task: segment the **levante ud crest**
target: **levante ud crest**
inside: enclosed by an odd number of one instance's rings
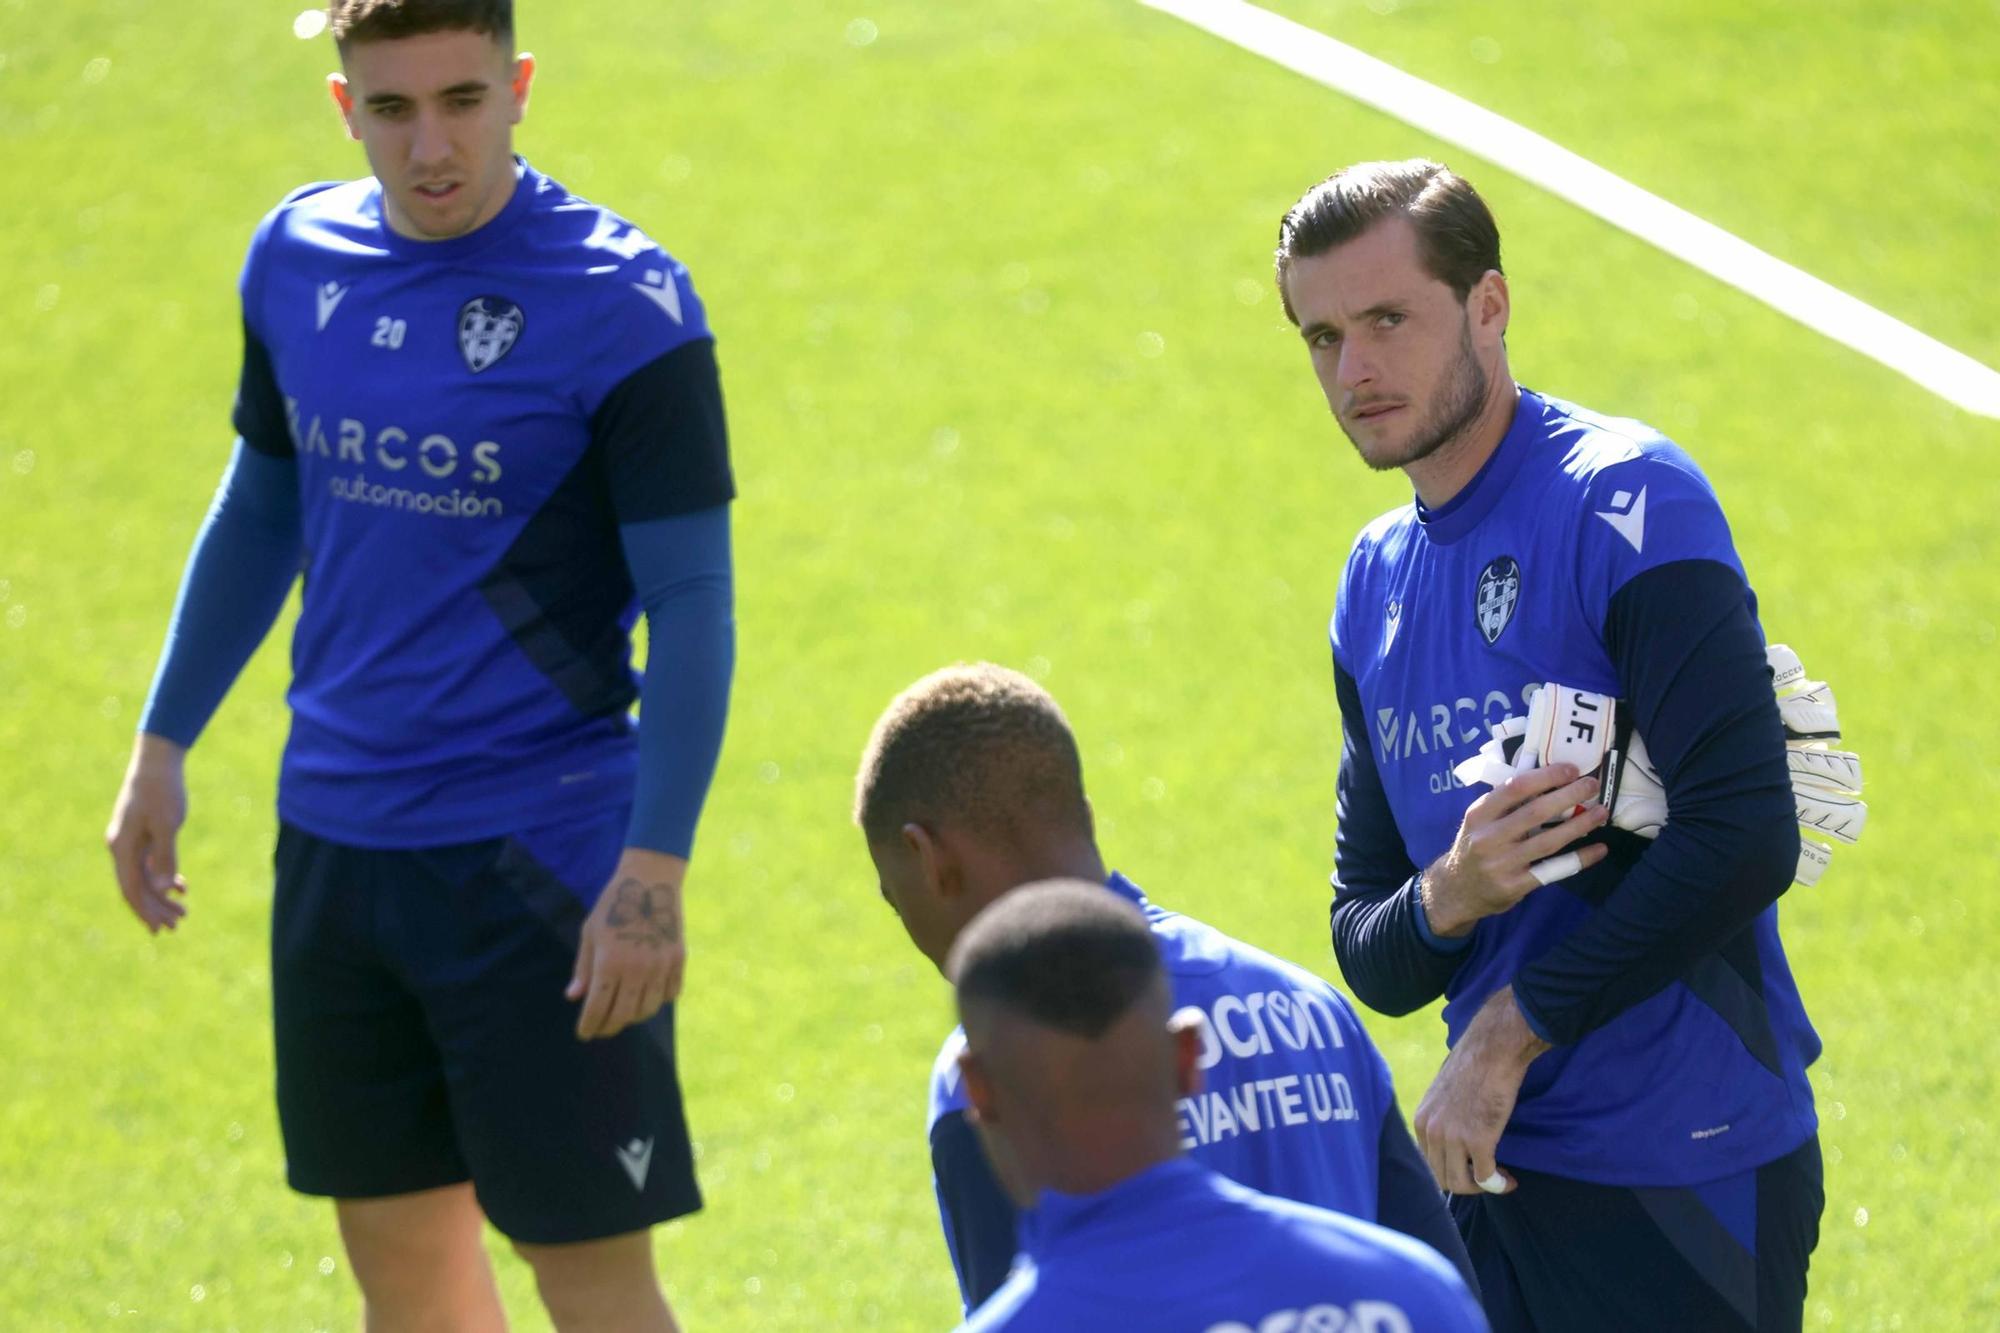
[[[1475,615],[1477,626],[1488,645],[1493,645],[1512,619],[1519,597],[1521,576],[1518,564],[1512,556],[1500,556],[1489,563],[1480,574],[1476,585]]]
[[[476,374],[489,368],[503,358],[516,343],[524,327],[524,314],[518,305],[502,297],[482,296],[468,301],[460,310],[458,322],[458,339],[462,354],[469,369]]]

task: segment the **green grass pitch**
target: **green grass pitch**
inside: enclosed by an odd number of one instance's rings
[[[1870,777],[1870,836],[1783,908],[1788,947],[1828,1051],[1816,1068],[1829,1194],[1806,1320],[1810,1329],[1967,1329],[2000,1325],[1999,1145],[1996,792],[2000,423],[1975,418],[1543,194],[1129,0],[745,0],[699,5],[525,3],[522,36],[544,68],[520,146],[540,167],[635,218],[690,264],[717,325],[739,465],[740,668],[729,738],[689,882],[693,958],[682,1014],[685,1081],[710,1207],[658,1240],[673,1300],[691,1328],[946,1328],[957,1310],[929,1194],[921,1093],[949,999],[881,903],[846,808],[867,726],[893,691],[941,662],[991,656],[1039,675],[1073,714],[1110,858],[1168,903],[1332,975],[1325,923],[1336,727],[1323,632],[1338,565],[1357,526],[1408,492],[1361,469],[1329,420],[1267,282],[1275,219],[1304,185],[1351,159],[1436,152],[1460,163],[1499,212],[1515,299],[1512,364],[1526,384],[1655,422],[1695,452],[1722,493],[1771,631],[1835,684]],[[188,543],[224,458],[238,338],[232,281],[253,221],[292,184],[361,170],[319,86],[332,51],[291,37],[292,5],[166,6],[132,0],[0,1],[0,328],[0,1326],[309,1330],[354,1327],[358,1306],[326,1206],[287,1194],[272,1105],[264,947],[274,765],[284,726],[282,634],[255,661],[192,758],[191,917],[177,936],[150,940],[120,904],[99,841]],[[1279,9],[1510,116],[1982,359],[2000,365],[1991,0],[1926,5],[1283,0]],[[1411,1107],[1442,1054],[1438,1022],[1371,1019]],[[522,1327],[541,1326],[527,1271],[497,1244],[504,1292]]]

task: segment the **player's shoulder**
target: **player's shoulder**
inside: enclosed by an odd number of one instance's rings
[[[1363,526],[1351,545],[1348,560],[1348,568],[1351,574],[1358,566],[1393,558],[1405,548],[1419,528],[1416,504],[1410,501],[1382,513]]]
[[[1651,425],[1633,418],[1609,416],[1561,399],[1542,395],[1545,432],[1560,449],[1559,474],[1570,483],[1569,490],[1579,507],[1603,508],[1620,494],[1658,487],[1677,496],[1714,497],[1707,477],[1686,450]]]
[[[1224,996],[1259,998],[1264,1007],[1280,1011],[1295,1024],[1310,1020],[1310,1015],[1294,1016],[1294,1011],[1313,1005],[1329,1012],[1342,1030],[1341,1044],[1367,1037],[1349,1002],[1334,986],[1306,968],[1193,919],[1176,914],[1154,925],[1175,991],[1176,1002],[1208,1008]]]
[[[929,1084],[927,1126],[932,1128],[946,1115],[966,1109],[967,1103],[958,1061],[966,1046],[966,1036],[962,1027],[956,1027],[945,1038],[933,1063]]]
[[[526,183],[532,194],[525,240],[539,264],[558,269],[587,288],[596,287],[609,298],[625,302],[635,294],[680,324],[687,322],[694,297],[689,269],[643,226],[610,207],[575,193],[553,178],[524,166]]]
[[[320,229],[328,225],[363,221],[367,204],[376,188],[371,177],[358,180],[310,182],[287,192],[262,218],[257,228],[254,245],[261,248],[276,245],[313,243]]]

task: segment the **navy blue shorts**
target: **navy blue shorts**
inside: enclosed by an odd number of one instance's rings
[[[359,850],[281,824],[276,853],[272,949],[278,1104],[291,1186],[304,1193],[350,1199],[383,1197],[471,1181],[485,1214],[504,1234],[521,1243],[565,1243],[633,1232],[700,1208],[675,1064],[672,1008],[609,1039],[581,1042],[574,1031],[581,1004],[564,998],[587,908],[616,866],[626,823],[620,810],[591,821],[467,844],[412,850]]]
[[[1606,1330],[1669,1330],[1705,1333],[1797,1333],[1802,1325],[1809,1257],[1817,1242],[1824,1201],[1820,1150],[1816,1136],[1797,1150],[1766,1165],[1717,1182],[1686,1188],[1632,1188],[1590,1184],[1509,1167],[1520,1187],[1506,1196],[1453,1196],[1450,1203],[1478,1275],[1483,1303],[1494,1333],[1602,1333]]]

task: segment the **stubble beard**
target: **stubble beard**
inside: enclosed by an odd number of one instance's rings
[[[1468,318],[1462,325],[1458,354],[1449,370],[1446,381],[1432,399],[1427,414],[1408,443],[1399,452],[1372,457],[1342,417],[1335,418],[1369,468],[1380,472],[1407,467],[1428,458],[1464,435],[1476,422],[1483,411],[1490,388],[1490,377],[1479,362],[1472,343]]]

